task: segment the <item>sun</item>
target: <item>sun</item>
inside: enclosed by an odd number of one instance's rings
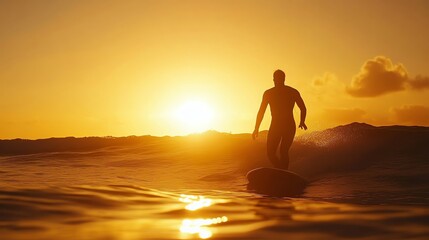
[[[180,105],[175,111],[175,115],[176,119],[180,122],[186,133],[196,133],[205,131],[210,129],[214,115],[213,109],[210,105],[203,101],[197,100],[188,100]]]

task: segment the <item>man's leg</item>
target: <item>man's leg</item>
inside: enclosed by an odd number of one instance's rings
[[[289,165],[289,150],[293,142],[294,136],[295,136],[296,128],[294,125],[293,127],[289,128],[285,131],[283,132],[280,147],[280,155],[279,168],[286,170],[288,169]]]
[[[280,163],[280,161],[278,157],[277,156],[277,149],[279,145],[281,139],[281,135],[276,131],[274,131],[270,129],[269,133],[268,131],[267,142],[267,154],[270,161],[273,165],[273,166],[278,168]]]

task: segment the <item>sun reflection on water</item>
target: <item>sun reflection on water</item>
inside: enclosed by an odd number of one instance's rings
[[[227,222],[228,218],[225,216],[221,216],[223,217],[208,218],[188,219],[184,219],[180,227],[180,232],[186,234],[193,234],[191,235],[197,234],[201,239],[205,239],[209,238],[213,235],[212,231],[208,226],[221,223]],[[195,211],[202,208],[212,206],[212,200],[203,196],[187,195],[181,193],[179,200],[180,201],[187,204],[184,208],[190,211]]]
[[[229,219],[225,216],[221,217],[220,217],[208,219],[184,219],[180,228],[181,233],[194,234],[198,234],[200,238],[204,239],[209,238],[212,236],[212,231],[206,226],[208,226],[225,222],[229,221],[227,220]]]
[[[208,207],[212,204],[212,200],[203,196],[198,196],[181,194],[179,201],[186,203],[188,203],[185,208],[186,209],[192,211],[194,211],[200,209],[204,207]]]

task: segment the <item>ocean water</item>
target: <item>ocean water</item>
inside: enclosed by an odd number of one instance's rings
[[[262,166],[270,166],[265,157],[264,133],[258,141],[252,141],[248,134],[236,135],[216,133],[208,133],[183,137],[135,137],[122,140],[91,139],[91,141],[107,141],[107,144],[89,144],[88,139],[53,139],[44,142],[15,140],[0,142],[0,239],[228,239],[429,239],[429,132],[427,128],[417,127],[374,127],[363,124],[352,124],[297,137],[291,150],[291,169],[309,180],[310,184],[302,195],[291,197],[278,197],[261,195],[247,190],[245,174],[248,170]]]

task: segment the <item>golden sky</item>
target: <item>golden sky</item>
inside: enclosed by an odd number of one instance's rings
[[[286,83],[300,91],[308,110],[307,126],[312,131],[356,121],[377,125],[429,125],[429,2],[412,0],[361,1],[343,0],[300,1],[232,0],[203,1],[131,0],[123,1],[31,0],[0,0],[0,138],[36,138],[70,136],[180,135],[192,132],[174,113],[188,102],[202,103],[210,110],[212,118],[207,128],[231,133],[252,132],[258,108],[264,91],[273,86],[272,74],[275,69],[286,71]],[[267,129],[270,119],[268,110],[260,130]],[[296,107],[295,115],[298,122],[299,111]]]

